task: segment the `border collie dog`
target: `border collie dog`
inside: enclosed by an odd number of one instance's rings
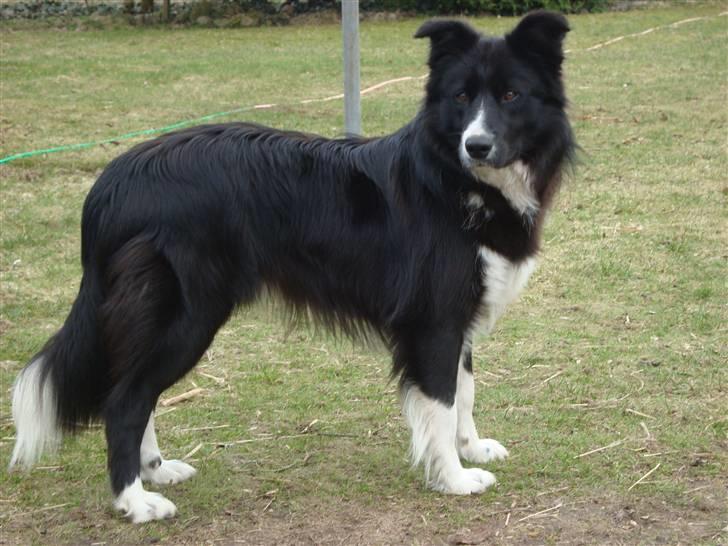
[[[197,472],[188,463],[162,458],[155,434],[153,412],[160,394],[193,368],[233,311],[270,291],[280,295],[295,315],[317,317],[325,324],[354,337],[374,332],[393,353],[393,375],[399,379],[403,412],[412,434],[411,453],[414,464],[422,464],[429,487],[450,494],[479,494],[496,482],[490,471],[462,466],[461,459],[482,465],[509,454],[497,440],[479,438],[472,414],[474,393],[471,342],[477,330],[489,330],[526,283],[534,268],[544,216],[575,149],[561,76],[563,38],[570,28],[562,15],[536,11],[524,17],[505,37],[485,37],[463,22],[437,19],[422,24],[414,37],[430,39],[429,74],[423,107],[411,122],[392,135],[370,139],[352,137],[333,140],[244,123],[206,125],[171,133],[134,147],[109,164],[90,191],[83,208],[81,256],[83,271],[79,293],[63,326],[21,372],[14,385],[13,415],[18,434],[10,465],[30,466],[65,433],[94,421],[104,421],[108,448],[108,465],[115,506],[135,523],[175,516],[176,506],[160,494],[143,489],[142,481],[166,485],[183,481]]]

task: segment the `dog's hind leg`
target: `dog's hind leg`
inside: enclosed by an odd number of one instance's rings
[[[135,523],[171,517],[176,513],[176,506],[160,494],[143,490],[142,477],[163,477],[162,473],[150,475],[148,465],[160,456],[150,417],[159,395],[192,368],[212,341],[214,334],[230,313],[232,305],[222,298],[212,298],[202,285],[188,286],[189,278],[196,277],[198,283],[205,283],[205,263],[195,262],[194,271],[175,268],[167,258],[157,251],[151,241],[138,239],[129,242],[112,258],[107,277],[108,288],[106,301],[101,309],[101,322],[105,345],[110,361],[114,385],[105,405],[104,415],[108,448],[108,461],[112,490],[116,497],[114,505]]]
[[[196,474],[195,468],[185,462],[178,460],[163,459],[157,441],[154,422],[154,413],[152,412],[147,423],[142,440],[140,449],[141,477],[142,481],[149,481],[157,485],[175,484],[181,482],[190,478]]]
[[[448,331],[421,332],[408,340],[398,340],[395,353],[395,366],[403,370],[402,383],[402,397],[403,413],[412,431],[411,454],[414,465],[423,462],[427,484],[434,489],[445,493],[458,494],[480,493],[496,482],[495,477],[489,472],[476,468],[463,468],[456,447],[458,411],[456,400],[459,355],[462,344],[462,336]]]
[[[473,418],[474,396],[475,387],[472,366],[472,354],[468,343],[465,343],[461,352],[458,371],[456,396],[457,418],[457,449],[461,458],[471,462],[483,464],[495,460],[503,459],[508,456],[508,451],[498,441],[491,439],[479,439]]]
[[[155,399],[151,392],[145,389],[131,389],[122,397],[114,401],[113,406],[108,408],[105,415],[108,452],[108,461],[112,490],[115,495],[114,507],[119,510],[134,523],[140,523],[157,519],[163,519],[176,515],[176,506],[161,494],[147,491],[143,489],[140,473],[140,448],[147,418],[154,405]]]

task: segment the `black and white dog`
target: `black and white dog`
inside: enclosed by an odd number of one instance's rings
[[[576,147],[565,111],[566,101],[561,79],[562,42],[569,25],[562,15],[538,11],[526,16],[506,37],[486,38],[461,21],[427,21],[414,36],[432,40],[425,102],[413,121],[392,135],[374,139],[348,138],[333,140],[242,123],[201,126],[172,133],[139,145],[110,163],[89,193],[83,209],[81,254],[83,273],[79,293],[62,328],[21,372],[14,386],[13,414],[18,433],[11,463],[30,466],[65,433],[98,419],[105,423],[110,477],[116,506],[135,523],[174,516],[176,506],[160,494],[144,490],[141,482],[177,483],[196,473],[187,463],[162,458],[156,439],[152,414],[159,395],[192,369],[232,312],[270,290],[282,296],[295,314],[313,315],[344,334],[376,333],[393,352],[393,373],[400,379],[403,413],[412,432],[412,461],[423,464],[428,486],[448,494],[480,493],[496,481],[485,469],[463,467],[461,459],[482,464],[508,455],[500,442],[479,438],[472,415],[474,391],[470,342],[478,329],[488,330],[525,285],[534,267],[544,216]]]

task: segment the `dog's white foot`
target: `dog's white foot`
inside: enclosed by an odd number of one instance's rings
[[[457,472],[453,472],[446,476],[440,476],[437,482],[433,484],[433,489],[444,493],[460,495],[479,494],[483,492],[489,487],[496,483],[496,478],[492,473],[478,468],[461,468]]]
[[[476,463],[483,464],[495,460],[501,460],[506,458],[509,454],[506,448],[498,441],[491,439],[480,439],[475,441],[469,441],[463,444],[461,443],[458,450],[461,458]]]
[[[190,465],[180,460],[161,460],[161,464],[158,459],[146,465],[143,465],[141,472],[141,479],[159,485],[166,485],[177,484],[190,478],[196,474],[196,469]]]
[[[142,523],[154,520],[159,520],[174,517],[177,511],[175,505],[161,494],[144,490],[140,478],[137,478],[133,483],[124,489],[114,502],[114,507],[118,510],[124,512],[124,516],[129,518],[132,523]]]

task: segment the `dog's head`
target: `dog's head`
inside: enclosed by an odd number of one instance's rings
[[[527,165],[530,157],[538,155],[549,142],[554,126],[562,127],[566,100],[561,80],[561,67],[563,59],[562,41],[569,28],[563,15],[547,12],[534,12],[524,17],[510,33],[500,38],[485,37],[463,22],[451,20],[434,20],[424,23],[415,34],[416,38],[431,38],[429,62],[430,71],[425,102],[425,114],[429,129],[445,151],[458,159],[463,167],[477,175],[480,169],[500,169],[521,161]]]

